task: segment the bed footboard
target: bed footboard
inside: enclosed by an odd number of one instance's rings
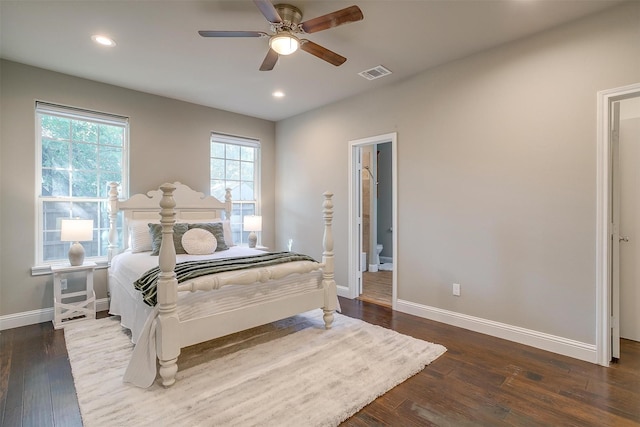
[[[176,189],[174,184],[166,183],[161,186],[160,212],[162,229],[162,240],[159,255],[160,274],[157,284],[157,306],[158,314],[156,328],[156,349],[160,367],[159,371],[163,386],[168,387],[175,383],[175,376],[178,369],[177,360],[181,350],[180,332],[181,326],[177,310],[178,283],[175,272],[176,254],[173,238],[173,227],[176,221],[175,202],[173,194]],[[298,296],[282,299],[290,304],[298,299],[302,302],[296,305],[299,309],[298,313],[309,310],[311,306],[322,309],[326,329],[331,328],[337,306],[337,289],[334,277],[334,261],[332,225],[333,213],[332,193],[325,191],[323,205],[324,229],[322,263],[322,292],[315,291],[316,295],[309,294],[304,300]],[[255,307],[250,306],[242,311],[244,316],[265,321],[267,315],[256,311]],[[262,275],[265,280],[275,273],[265,269],[254,273],[246,273],[247,277],[252,274]],[[281,314],[283,318],[290,316],[291,305],[285,311],[280,311],[269,314],[269,319]],[[310,263],[297,269],[314,270],[318,268],[318,263]]]
[[[323,317],[326,329],[330,329],[334,318],[333,314],[337,307],[337,288],[334,276],[334,242],[332,230],[333,208],[333,203],[332,201],[333,193],[329,192],[325,192],[323,206],[324,229],[323,238],[323,279],[322,283],[325,291],[325,299],[323,309],[324,314]]]
[[[162,197],[160,203],[161,210],[162,240],[159,255],[159,263],[160,273],[157,285],[157,300],[158,314],[156,334],[156,341],[157,353],[160,365],[159,372],[162,378],[162,385],[168,387],[175,383],[175,376],[178,370],[177,359],[180,353],[179,332],[179,318],[177,312],[177,281],[175,272],[176,254],[173,238],[173,227],[176,221],[174,209],[176,205],[173,194],[177,186],[169,183],[161,185]]]

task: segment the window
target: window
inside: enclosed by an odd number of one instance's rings
[[[66,261],[70,242],[60,242],[60,224],[62,219],[70,218],[93,219],[93,241],[82,242],[87,258],[107,257],[109,220],[107,211],[108,183],[113,181],[121,183],[122,189],[126,192],[128,151],[128,118],[36,102],[36,122],[38,159],[37,178],[38,229],[37,234],[37,264],[46,264]]]
[[[255,140],[214,133],[211,135],[210,184],[211,195],[221,200],[225,200],[225,189],[230,187],[232,196],[232,215],[230,220],[234,243],[241,244],[248,242],[248,233],[243,230],[243,218],[247,215],[259,215],[259,175],[260,143]]]

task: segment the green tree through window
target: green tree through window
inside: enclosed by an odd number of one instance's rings
[[[105,207],[108,195],[108,182],[115,181],[122,184],[127,182],[128,132],[128,118],[40,103],[36,104],[36,119],[40,131],[37,140],[40,162],[38,179],[40,183],[38,198],[39,219],[37,263],[62,262],[66,260],[70,242],[60,242],[60,220],[66,218],[92,219],[94,223],[94,233],[92,242],[83,242],[86,257],[103,257],[107,255],[109,222]]]
[[[226,188],[230,188],[232,196],[232,214],[230,221],[234,244],[242,244],[247,242],[249,232],[243,231],[243,218],[247,215],[259,215],[259,170],[260,146],[257,140],[212,133],[210,143],[210,190],[212,195],[220,200],[224,200]]]

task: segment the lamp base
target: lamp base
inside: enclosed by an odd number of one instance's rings
[[[68,255],[69,261],[71,266],[78,266],[83,265],[85,256],[85,251],[83,247],[79,242],[76,242],[71,245]]]
[[[253,232],[250,232],[248,236],[248,240],[249,248],[255,248],[257,243],[257,237],[256,233],[252,231]]]

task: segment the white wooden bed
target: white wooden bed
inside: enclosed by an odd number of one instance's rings
[[[143,311],[147,324],[153,323],[149,348],[142,351],[157,355],[162,383],[166,388],[174,384],[178,368],[177,360],[182,348],[261,325],[317,308],[323,309],[326,329],[332,326],[334,311],[338,308],[336,285],[334,278],[334,261],[332,227],[333,207],[331,193],[324,193],[323,208],[324,229],[322,262],[299,261],[273,266],[247,269],[233,272],[219,273],[204,280],[191,280],[178,284],[175,271],[176,264],[183,255],[176,255],[173,236],[175,222],[198,222],[230,217],[231,199],[229,190],[224,202],[194,191],[187,186],[178,182],[162,184],[157,190],[133,196],[127,200],[118,200],[117,183],[110,183],[109,204],[109,257],[112,262],[110,271],[123,254],[119,254],[116,225],[119,212],[123,212],[124,220],[122,242],[128,242],[129,228],[126,224],[136,221],[159,222],[162,230],[162,242],[157,260],[160,270],[157,286],[157,303],[154,308],[139,306],[132,309],[116,309],[124,312],[136,310],[135,316]],[[181,315],[190,311],[187,305],[198,299],[201,307],[209,305],[205,297],[215,301],[218,292],[222,300],[232,294],[235,302],[228,305],[212,302],[211,306],[222,305],[210,312],[199,310],[196,315]],[[116,295],[131,294],[130,290],[122,291],[115,287],[116,278],[109,272],[109,283],[112,306],[124,304],[114,300]],[[277,286],[292,290],[284,292],[280,290],[265,298],[271,288]],[[131,328],[126,322],[122,314],[122,325]],[[144,259],[146,254],[135,254]],[[142,341],[138,341],[136,348],[140,346]]]

